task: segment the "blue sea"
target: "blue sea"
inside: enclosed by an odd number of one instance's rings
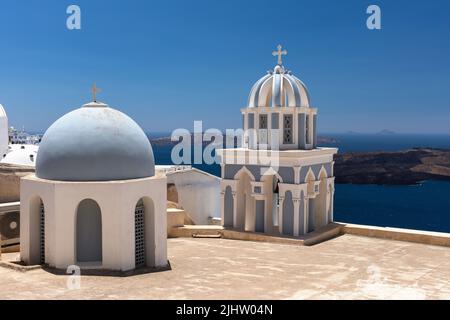
[[[450,232],[450,182],[427,181],[419,185],[409,186],[385,186],[340,184],[336,185],[335,202],[335,220],[341,222],[414,229],[445,232]],[[321,135],[335,139],[336,143],[322,145],[338,147],[340,152],[394,151],[403,150],[416,147],[428,147],[450,149],[450,135],[359,134],[330,134]],[[154,151],[157,164],[171,164],[171,146],[154,146]],[[218,176],[220,175],[220,165],[195,165],[200,169]]]

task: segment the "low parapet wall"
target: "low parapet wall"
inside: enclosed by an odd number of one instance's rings
[[[31,174],[35,171],[33,167],[22,166],[7,164],[0,164],[0,203],[12,202],[20,200],[20,181],[21,177]]]
[[[351,224],[335,222],[321,229],[301,237],[288,237],[282,236],[240,231],[231,229],[227,229],[217,226],[205,226],[197,225],[174,228],[174,236],[179,237],[188,237],[217,236],[228,239],[267,242],[310,246],[333,238],[337,236],[347,234],[391,240],[402,241],[441,246],[450,247],[450,233],[431,232],[427,231],[405,229]]]
[[[393,240],[403,241],[426,244],[429,245],[434,245],[450,247],[450,233],[445,233],[435,232],[416,230],[386,227],[381,227],[362,225],[339,223],[341,226],[341,232],[344,234],[349,234],[370,237]]]
[[[330,239],[340,235],[342,227],[338,224],[332,223],[320,230],[310,233],[305,236],[295,237],[260,233],[224,228],[220,226],[207,225],[195,225],[172,228],[172,234],[177,237],[192,237],[197,238],[202,237],[215,238],[220,237],[225,239],[249,241],[262,242],[267,242],[283,244],[302,245],[310,246]]]

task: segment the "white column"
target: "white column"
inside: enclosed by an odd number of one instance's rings
[[[221,222],[222,226],[224,226],[225,218],[225,190],[223,190],[220,192],[221,202]]]
[[[305,195],[303,199],[304,211],[304,234],[307,234],[308,232],[309,226],[309,198],[306,196]]]
[[[300,210],[299,212],[300,204],[300,199],[296,198],[293,198],[294,212],[294,218],[293,235],[295,236],[299,236],[299,226]]]
[[[233,203],[233,226],[234,228],[238,228],[237,213],[237,201],[236,192],[234,191],[232,191]]]
[[[267,114],[267,144],[268,148],[266,149],[270,150],[272,149],[271,142],[272,123],[272,114],[273,113],[269,112]]]
[[[334,179],[331,185],[330,198],[330,214],[329,221],[330,223],[334,221],[334,195],[335,191],[334,184]]]
[[[294,174],[294,183],[296,184],[300,184],[300,174],[301,166],[295,166],[294,168],[293,166]]]
[[[243,113],[243,123],[244,121],[243,126],[244,126],[243,129],[244,131],[248,129],[248,117],[247,113]]]
[[[283,232],[283,210],[284,198],[285,198],[283,194],[283,196],[279,195],[279,199],[278,216],[278,225],[279,233],[282,234]]]
[[[279,117],[278,115],[279,121],[279,128],[278,126],[279,134],[279,148],[280,146],[280,149],[283,144],[284,129],[283,122],[283,115],[285,115],[281,112],[279,112]]]
[[[330,203],[330,198],[331,192],[330,187],[328,181],[327,182],[326,192],[325,203],[325,217],[324,221],[326,226],[330,221],[329,220],[329,215],[328,215]]]

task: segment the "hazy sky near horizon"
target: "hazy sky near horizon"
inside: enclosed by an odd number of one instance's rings
[[[319,108],[319,132],[376,132],[386,128],[398,132],[433,133],[450,133],[450,4],[449,0],[413,1],[310,0],[306,1],[179,0],[157,1],[55,0],[25,1],[0,1],[0,103],[7,109],[10,125],[24,127],[30,131],[43,131],[60,116],[91,100],[90,88],[94,80],[102,91],[97,98],[133,117],[146,131],[170,131],[176,128],[193,129],[193,120],[203,120],[205,128],[236,128],[241,126],[240,108],[245,107],[251,86],[277,63],[271,53],[280,42],[288,51],[283,64],[305,82],[309,89],[313,106]],[[366,28],[366,9],[371,4],[380,5],[382,12],[382,29],[373,31]],[[67,8],[71,3],[81,6],[81,30],[66,29]]]

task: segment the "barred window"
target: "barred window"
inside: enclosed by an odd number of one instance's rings
[[[259,117],[259,128],[262,129],[266,129],[268,128],[267,115],[268,114],[261,114]]]
[[[262,144],[267,144],[267,138],[268,130],[267,132],[268,125],[268,121],[267,114],[262,114],[260,115],[259,116],[259,143]]]
[[[292,144],[293,142],[293,116],[290,114],[286,115],[284,115],[283,120],[283,144]]]
[[[41,264],[45,264],[45,211],[43,203],[41,203],[40,208],[40,262]]]
[[[135,262],[136,268],[140,267],[145,265],[145,209],[143,204],[139,203],[135,209]]]

